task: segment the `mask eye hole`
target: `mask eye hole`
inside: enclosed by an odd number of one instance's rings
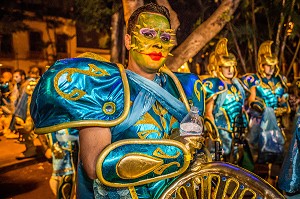
[[[160,37],[161,40],[165,42],[171,41],[170,40],[171,38],[170,34],[166,33],[162,33]]]
[[[153,29],[146,28],[142,28],[141,30],[140,28],[140,34],[141,34],[147,38],[149,39],[153,39],[157,36],[157,32]]]

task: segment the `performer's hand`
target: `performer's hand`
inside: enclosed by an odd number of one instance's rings
[[[176,140],[184,144],[187,149],[189,150],[192,155],[195,154],[195,153],[197,149],[201,149],[205,140],[205,138],[199,135],[192,136],[194,135],[186,136],[180,136],[179,133],[179,129],[173,129],[171,134],[170,139]]]
[[[274,110],[274,112],[276,116],[277,117],[281,116],[287,112],[287,108],[283,107],[278,107],[278,108]]]
[[[29,119],[27,116],[25,123],[24,120],[18,117],[15,118],[16,122],[16,129],[21,133],[28,133],[32,131],[33,129],[33,122],[30,116]]]

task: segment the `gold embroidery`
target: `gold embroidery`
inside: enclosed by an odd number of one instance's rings
[[[162,130],[161,127],[153,117],[147,112],[148,113],[145,113],[141,119],[142,120],[137,121],[135,125],[135,126],[141,124],[150,124],[156,126],[158,128],[160,129],[158,130]]]
[[[167,155],[161,148],[157,148],[153,153],[153,155],[157,157],[169,159],[172,158],[177,158],[180,154],[178,151],[177,154],[173,156]]]
[[[74,89],[71,93],[67,94],[60,90],[58,83],[61,76],[66,75],[65,79],[69,82],[73,81],[72,80],[71,76],[76,73],[84,74],[85,75],[98,77],[103,76],[108,76],[110,75],[107,71],[97,67],[96,65],[92,64],[88,64],[89,68],[89,70],[83,70],[75,68],[67,68],[57,73],[55,77],[54,78],[54,87],[57,93],[62,97],[68,100],[76,101],[77,100],[84,96],[86,93],[85,91],[75,88]]]
[[[144,130],[146,131],[138,132],[137,134],[140,139],[146,139],[146,138],[149,134],[156,133],[159,138],[161,135],[161,133],[157,130]]]
[[[160,118],[160,119],[163,129],[166,129],[167,123],[165,117],[164,117],[168,112],[165,108],[161,106],[161,104],[156,101],[154,105],[153,104],[153,109],[154,113],[158,115]]]
[[[170,121],[169,128],[171,129],[174,123],[176,123],[178,121],[172,114]]]
[[[227,114],[226,110],[222,107],[220,107],[220,111],[222,111],[224,116],[225,116],[226,121],[227,125],[227,131],[231,132],[230,129],[230,121]]]
[[[202,85],[200,80],[196,80],[194,84],[194,92],[199,102],[201,97],[201,92],[200,91],[202,91],[202,87],[201,84]],[[199,86],[200,90],[199,92],[198,85],[200,85],[200,88]]]
[[[177,165],[175,166],[180,167],[180,164],[177,162],[173,162],[166,164],[162,165],[158,168],[153,171],[155,174],[161,175],[164,171],[164,170],[173,165]]]
[[[203,84],[206,84],[204,85],[210,89],[214,88],[213,87],[213,83],[211,81],[207,81]]]
[[[281,82],[278,82],[275,86],[275,88],[282,88],[282,86]]]
[[[237,92],[237,88],[235,86],[231,86],[231,90],[234,94],[235,93]]]

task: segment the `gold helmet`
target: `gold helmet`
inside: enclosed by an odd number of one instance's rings
[[[228,42],[227,38],[221,38],[217,44],[214,53],[215,59],[215,63],[216,73],[218,77],[220,77],[225,80],[227,79],[223,74],[220,68],[221,67],[233,67],[234,71],[234,77],[238,76],[237,75],[237,71],[236,67],[237,63],[235,55],[231,54],[233,53],[228,53],[227,46],[227,42]]]
[[[271,47],[271,46],[273,42],[269,40],[262,43],[259,48],[258,55],[258,61],[257,59],[258,65],[258,72],[263,76],[265,76],[265,74],[264,70],[263,65],[269,65],[275,67],[275,76],[277,76],[279,74],[278,59],[276,55],[274,54],[272,54]]]
[[[212,52],[209,57],[209,62],[207,66],[207,69],[210,76],[214,77],[218,76],[216,74],[216,65],[215,52]]]

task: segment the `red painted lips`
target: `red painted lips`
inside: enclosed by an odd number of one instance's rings
[[[146,55],[150,56],[151,59],[155,61],[158,61],[163,57],[161,52],[157,53],[156,52],[152,52]]]
[[[148,54],[142,53],[141,52],[139,53],[144,54],[150,56],[151,59],[155,61],[159,61],[161,58],[165,58],[164,57],[161,52],[157,53],[158,52],[152,52]]]

